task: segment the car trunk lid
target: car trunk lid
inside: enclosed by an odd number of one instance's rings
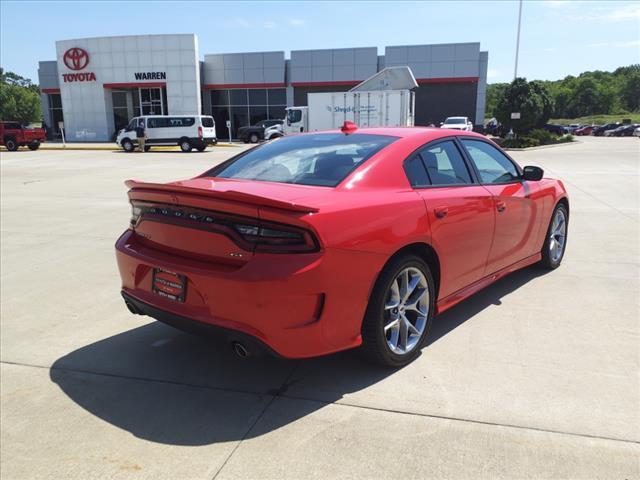
[[[302,196],[305,190],[289,185],[260,182],[202,178],[163,184],[128,180],[125,184],[130,188],[128,195],[133,207],[132,227],[141,243],[171,253],[201,260],[237,265],[242,265],[251,259],[255,251],[264,248],[263,240],[276,248],[288,247],[293,251],[304,251],[316,240],[311,233],[303,231],[306,224],[300,218],[319,210],[313,205],[299,203],[295,199]],[[261,210],[282,212],[279,217],[287,220],[286,224],[276,225],[261,218]],[[298,239],[302,244],[295,244]],[[263,235],[270,236],[264,240]]]

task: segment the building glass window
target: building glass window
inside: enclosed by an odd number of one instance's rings
[[[268,89],[223,89],[210,91],[211,99],[212,114],[216,123],[218,138],[228,139],[228,132],[226,126],[226,121],[231,120],[231,135],[237,139],[237,129],[243,126],[253,125],[263,120],[272,119],[284,119],[286,104],[286,90],[282,88],[270,88]]]
[[[57,93],[49,94],[48,93],[50,115],[49,117],[51,120],[52,124],[48,125],[49,129],[48,134],[55,138],[61,138],[61,134],[59,126],[59,122],[64,122],[63,113],[61,99],[61,94]]]
[[[271,105],[282,105],[286,106],[286,91],[283,87],[278,89],[271,89],[267,90],[268,96],[268,103]]]
[[[248,105],[247,100],[248,100],[247,95],[247,89],[234,89],[230,91],[230,105],[241,106]]]
[[[114,116],[114,123],[115,131],[117,132],[128,124],[129,120],[129,116],[127,104],[127,92],[114,90],[112,93],[112,100]]]
[[[140,107],[141,115],[161,115],[165,114],[163,107],[162,88],[139,88],[140,102]]]

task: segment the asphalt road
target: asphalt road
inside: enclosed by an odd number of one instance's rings
[[[435,319],[429,344],[414,363],[398,371],[376,369],[351,352],[305,361],[237,359],[225,344],[184,334],[144,317],[130,315],[121,300],[113,243],[127,225],[130,213],[122,181],[129,178],[163,181],[191,177],[240,149],[220,147],[204,153],[161,152],[142,154],[82,151],[1,152],[1,401],[0,474],[3,479],[36,478],[147,478],[151,479],[304,478],[640,478],[640,245],[639,232],[640,140],[633,138],[587,138],[575,145],[512,153],[521,164],[535,164],[564,180],[571,196],[571,215],[567,254],[561,268],[548,274],[531,267],[508,277]]]

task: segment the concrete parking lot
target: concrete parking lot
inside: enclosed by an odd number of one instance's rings
[[[640,478],[640,242],[639,233],[640,141],[635,138],[585,138],[573,145],[512,153],[521,164],[541,165],[548,175],[563,179],[572,199],[568,249],[562,267],[549,274],[531,267],[510,276],[436,318],[428,345],[414,363],[398,371],[381,370],[364,362],[354,351],[306,361],[237,359],[225,343],[188,335],[144,317],[130,315],[121,300],[113,244],[128,223],[130,212],[123,180],[130,178],[165,181],[193,176],[244,148],[214,148],[204,153],[154,152],[139,154],[103,151],[26,151],[0,153],[1,182],[1,478],[147,478],[152,479],[299,478]]]

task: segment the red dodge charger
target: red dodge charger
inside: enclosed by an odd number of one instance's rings
[[[561,181],[544,178],[540,167],[521,167],[489,139],[473,133],[431,128],[382,128],[360,129],[347,122],[342,130],[289,136],[246,151],[192,179],[163,184],[127,181],[132,212],[130,226],[116,242],[117,260],[122,281],[122,294],[129,310],[187,330],[198,332],[222,331],[240,356],[264,350],[289,358],[312,357],[360,346],[371,359],[388,366],[402,366],[415,358],[425,342],[433,317],[514,270],[536,263],[551,270],[559,266],[565,251],[569,213],[568,197]]]

